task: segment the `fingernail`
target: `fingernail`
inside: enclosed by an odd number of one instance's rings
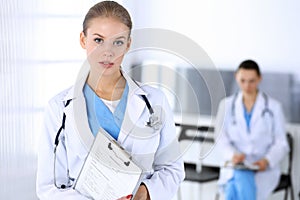
[[[132,194],[125,197],[128,199],[131,199],[133,195]]]

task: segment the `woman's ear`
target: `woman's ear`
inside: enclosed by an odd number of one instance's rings
[[[126,54],[129,50],[131,45],[131,40],[132,42],[131,38],[131,36],[128,40],[126,50]]]
[[[262,80],[263,79],[261,75],[260,74],[258,82],[259,84]]]
[[[236,71],[235,70],[234,75],[236,82],[238,80],[237,75],[238,75],[238,71]]]
[[[86,38],[84,32],[81,32],[80,35],[80,44],[83,49],[86,49]]]

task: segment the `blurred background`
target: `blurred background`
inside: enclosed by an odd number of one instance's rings
[[[187,119],[194,116],[213,119],[220,99],[237,91],[237,87],[233,78],[234,72],[240,62],[246,59],[253,59],[260,65],[263,75],[262,89],[282,103],[287,121],[287,126],[296,138],[293,178],[296,194],[300,187],[300,173],[295,170],[300,168],[299,152],[300,94],[300,61],[299,57],[300,47],[300,2],[295,0],[279,1],[239,0],[220,1],[188,0],[184,1],[178,0],[118,0],[130,11],[134,25],[134,30],[155,29],[161,31],[165,30],[176,36],[185,37],[180,41],[174,41],[174,45],[178,42],[186,41],[196,45],[199,50],[199,57],[193,57],[192,64],[187,58],[170,51],[162,51],[154,48],[146,51],[130,53],[123,66],[137,80],[154,83],[166,92],[175,113],[179,113]],[[79,43],[79,35],[82,29],[82,21],[88,9],[99,1],[89,0],[42,0],[0,0],[0,107],[0,199],[36,199],[35,190],[37,143],[41,128],[44,108],[50,98],[74,83],[78,72],[86,56]],[[194,192],[199,193],[198,186],[189,185],[184,188],[196,188]],[[199,199],[202,194],[197,194],[186,199]],[[150,39],[146,37],[138,39]]]

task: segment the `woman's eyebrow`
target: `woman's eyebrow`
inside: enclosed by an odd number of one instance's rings
[[[120,36],[118,37],[114,39],[126,39],[126,37],[124,36]]]
[[[126,37],[124,36],[120,36],[115,38],[111,37],[114,39],[126,39]],[[102,38],[106,38],[100,34],[96,33],[92,34]]]
[[[100,37],[103,38],[105,37],[97,33],[92,34]]]

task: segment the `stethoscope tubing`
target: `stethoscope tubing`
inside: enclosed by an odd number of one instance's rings
[[[67,170],[68,182],[67,184],[62,184],[60,187],[57,183],[56,176],[56,167],[57,153],[56,153],[58,145],[59,145],[61,131],[65,129],[66,114],[64,112],[61,125],[56,134],[54,144],[54,173],[53,171],[54,177],[54,184],[56,188],[60,189],[64,189],[72,187],[73,184],[70,182],[74,182],[75,179],[70,177],[69,174],[69,169]],[[150,115],[149,120],[150,121],[146,122],[147,126],[151,127],[153,126],[152,124],[153,120],[152,118],[154,115],[154,111],[146,95],[141,95],[141,96],[145,102],[145,103]],[[65,105],[64,106],[66,107],[71,103],[72,99],[68,99],[70,100],[67,100]],[[137,86],[140,87],[140,85],[133,79],[132,79]],[[152,127],[155,129],[156,131],[156,127]]]
[[[261,114],[262,117],[264,117],[266,113],[268,113],[272,119],[274,116],[273,112],[270,108],[269,110],[269,100],[267,95],[263,92],[262,91],[262,95],[264,99],[264,108]],[[233,98],[231,106],[231,113],[232,121],[233,125],[236,125],[236,116],[235,112],[236,114],[235,104],[237,99],[238,93],[239,92],[236,92],[233,97]]]

